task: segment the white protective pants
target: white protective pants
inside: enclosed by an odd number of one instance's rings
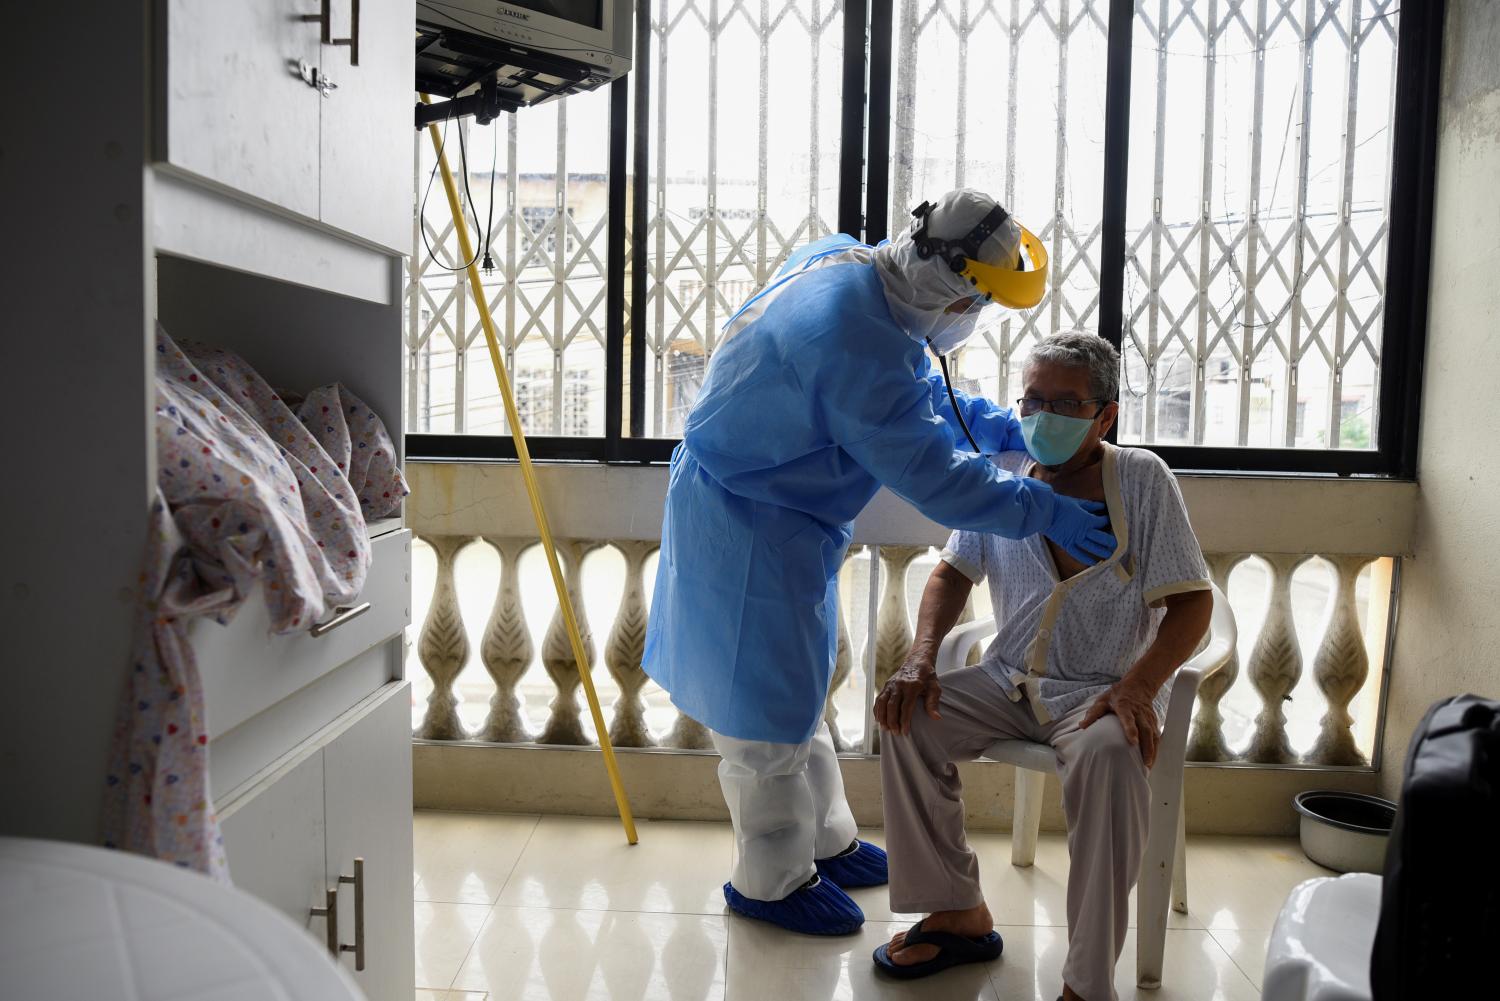
[[[734,827],[737,851],[730,882],[744,897],[772,901],[785,898],[815,875],[814,861],[841,853],[855,840],[858,829],[847,803],[833,740],[825,724],[812,739],[799,745],[740,740],[713,732],[712,740],[722,759],[717,772]]]

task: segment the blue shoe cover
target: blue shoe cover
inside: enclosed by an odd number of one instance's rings
[[[766,901],[745,897],[728,883],[724,884],[724,896],[729,909],[743,916],[768,922],[797,933],[813,935],[844,935],[856,932],[864,923],[864,914],[857,904],[837,886],[825,879],[816,878],[780,901]]]
[[[855,888],[885,885],[888,881],[887,854],[879,847],[866,841],[857,841],[855,850],[826,859],[816,860],[818,874],[845,890]]]

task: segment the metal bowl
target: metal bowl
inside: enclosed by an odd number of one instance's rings
[[[1386,850],[1396,811],[1396,804],[1382,798],[1350,792],[1313,790],[1300,793],[1294,798],[1294,807],[1300,815],[1300,840],[1303,851],[1312,861],[1339,872],[1383,873]]]

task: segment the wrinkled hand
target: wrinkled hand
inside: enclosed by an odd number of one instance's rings
[[[1090,707],[1079,727],[1085,729],[1111,712],[1118,717],[1128,743],[1138,747],[1145,765],[1150,769],[1156,759],[1160,738],[1158,718],[1152,701],[1154,693],[1147,691],[1145,686],[1127,679],[1116,683],[1098,697]]]
[[[929,717],[936,720],[941,718],[938,710],[941,688],[934,665],[925,661],[909,659],[886,684],[874,702],[874,717],[880,727],[888,732],[909,735],[911,719],[918,708],[923,708]]]

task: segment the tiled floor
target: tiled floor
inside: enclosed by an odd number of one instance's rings
[[[854,892],[869,920],[860,936],[826,939],[797,936],[725,913],[720,888],[731,864],[732,838],[725,823],[641,822],[639,845],[629,848],[614,820],[546,816],[493,816],[424,812],[416,815],[415,898],[417,1001],[545,1001],[666,999],[670,1001],[920,998],[924,1001],[1054,1001],[1066,946],[1064,899],[1067,853],[1061,836],[1044,836],[1032,869],[1010,867],[1007,835],[976,834],[988,899],[1005,941],[1004,958],[987,967],[965,967],[919,983],[900,983],[877,977],[869,956],[874,947],[916,916],[891,914],[883,888]],[[1189,839],[1189,915],[1172,915],[1162,989],[1138,992],[1142,1001],[1251,1001],[1258,997],[1266,936],[1287,892],[1299,881],[1328,872],[1304,859],[1293,840],[1206,837]],[[1118,968],[1117,986],[1121,999],[1135,998],[1133,933]]]

